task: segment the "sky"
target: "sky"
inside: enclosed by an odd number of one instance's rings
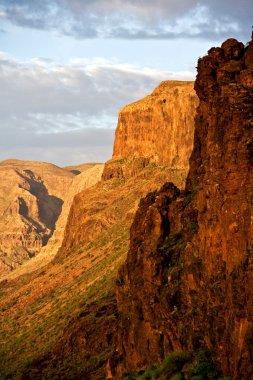
[[[223,41],[232,37],[246,43],[250,40],[253,17],[253,7],[252,0],[155,0],[0,0],[0,160],[11,158],[26,160],[52,162],[59,166],[74,165],[86,162],[103,162],[111,158],[118,113],[122,107],[149,94],[163,80],[194,80],[196,75],[196,65],[199,57],[205,55],[212,46],[220,46]]]

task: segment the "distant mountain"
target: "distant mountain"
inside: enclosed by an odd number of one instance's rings
[[[66,199],[67,203],[64,207],[64,214],[66,219],[70,206],[71,200],[74,196],[76,191],[80,191],[86,187],[92,185],[100,179],[102,171],[100,172],[93,169],[90,180],[88,172],[94,165],[88,167],[85,175],[82,173],[78,178],[68,170],[62,169],[52,164],[40,162],[22,161],[12,159],[0,162],[0,276],[9,272],[17,268],[26,261],[40,252],[42,248],[46,246],[55,229],[57,220],[62,213],[62,208]],[[63,215],[60,223],[64,226]]]

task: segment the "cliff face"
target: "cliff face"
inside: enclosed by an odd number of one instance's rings
[[[188,169],[188,161],[192,148],[194,129],[194,118],[198,101],[193,86],[193,82],[166,81],[161,83],[150,95],[139,101],[125,107],[120,111],[118,125],[116,131],[113,156],[105,165],[102,176],[104,182],[112,180],[111,184],[102,183],[88,192],[84,191],[75,198],[71,210],[62,246],[59,253],[59,257],[64,255],[81,242],[92,240],[97,236],[118,223],[117,217],[122,211],[119,207],[115,208],[112,202],[119,203],[122,197],[128,197],[127,192],[132,196],[132,203],[127,204],[128,208],[135,211],[140,197],[144,196],[147,192],[155,189],[167,180],[173,181],[179,188],[184,188]],[[131,210],[131,216],[126,217],[124,224],[129,227],[135,213]]]
[[[119,114],[118,127],[117,125],[113,154],[113,160],[116,160],[128,157],[149,157],[152,162],[172,168],[188,168],[188,162],[193,146],[194,122],[195,112],[198,102],[193,82],[164,81],[148,96],[123,108]]]
[[[119,324],[114,353],[108,365],[107,378],[119,378],[128,371],[140,369],[152,363],[161,361],[167,352],[183,350],[195,350],[206,345],[213,354],[217,366],[227,375],[237,378],[250,380],[253,376],[253,352],[252,348],[253,330],[252,318],[253,252],[252,242],[253,232],[253,175],[252,171],[253,149],[253,40],[247,47],[233,39],[229,39],[219,48],[213,48],[198,63],[198,72],[195,88],[200,101],[195,124],[194,148],[190,161],[190,169],[185,192],[180,192],[173,184],[165,184],[159,192],[151,193],[141,202],[131,229],[131,243],[126,262],[120,271],[116,289]]]

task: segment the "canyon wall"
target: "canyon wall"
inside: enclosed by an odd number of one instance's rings
[[[118,223],[117,216],[122,213],[118,206],[115,210],[114,204],[120,203],[121,197],[132,198],[132,204],[127,205],[131,213],[127,211],[124,223],[129,228],[138,204],[139,199],[149,191],[154,190],[167,180],[173,181],[180,188],[184,188],[189,167],[188,163],[193,144],[194,126],[194,118],[198,101],[193,86],[193,82],[164,81],[151,94],[144,98],[123,108],[119,113],[119,119],[115,135],[114,150],[112,159],[106,162],[102,176],[103,183],[96,186],[89,192],[85,191],[75,197],[70,213],[64,239],[58,257],[64,256],[80,243],[94,239],[105,231]]]
[[[56,254],[62,243],[69,212],[74,198],[75,196],[86,189],[92,187],[101,180],[101,178],[104,168],[104,164],[94,164],[86,170],[75,176],[72,180],[71,184],[68,189],[64,198],[64,203],[62,207],[62,211],[56,223],[55,230],[47,245],[40,251],[42,255],[49,254],[52,256]],[[72,170],[77,170],[76,168]]]
[[[198,99],[194,90],[194,82],[172,81],[164,81],[149,95],[138,101],[124,107],[119,113],[118,125],[116,130],[113,154],[113,160],[129,157],[150,157],[152,161],[164,166],[175,168],[183,168],[188,167],[189,157],[191,153],[193,145],[194,123],[195,111],[198,104]]]
[[[15,269],[15,271],[24,263],[39,253],[43,256],[41,260],[41,265],[45,264],[56,252],[62,241],[64,229],[67,219],[68,214],[74,195],[84,189],[93,185],[101,179],[103,165],[99,165],[95,166],[94,164],[82,173],[77,175],[73,174],[70,170],[60,168],[52,164],[39,162],[12,160],[7,160],[0,162],[0,255],[0,277],[6,275]],[[36,266],[39,260],[36,259]]]
[[[225,375],[244,380],[250,380],[253,376],[253,352],[252,348],[253,332],[252,316],[253,282],[253,248],[252,244],[253,232],[253,165],[253,40],[246,46],[230,38],[219,48],[211,48],[207,55],[199,60],[195,88],[200,101],[195,124],[194,148],[190,160],[190,170],[185,191],[180,191],[171,183],[165,184],[160,190],[149,194],[141,202],[131,229],[130,248],[126,262],[120,270],[116,288],[117,306],[119,317],[118,331],[113,355],[107,365],[107,378],[119,379],[127,372],[141,369],[155,362],[161,362],[168,352],[185,350],[193,351],[205,347],[211,351],[217,366]]]
[[[0,174],[1,178],[0,195],[0,271],[1,275],[14,269],[39,252],[42,246],[45,245],[55,229],[55,224],[61,211],[66,188],[68,188],[74,175],[51,164],[44,163],[28,162],[13,160],[9,160],[0,162]]]

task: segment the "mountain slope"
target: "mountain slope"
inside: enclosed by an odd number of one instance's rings
[[[103,164],[86,164],[78,166],[78,175],[72,174],[73,166],[69,170],[60,168],[52,164],[17,160],[7,160],[0,162],[0,257],[0,278],[11,272],[12,277],[32,270],[50,261],[61,245],[65,226],[72,201],[76,194],[86,188],[92,186],[101,179]],[[24,263],[28,264],[17,272],[17,269]]]
[[[104,322],[113,331],[115,324],[116,308],[110,305],[115,305],[114,286],[118,269],[124,262],[128,248],[129,229],[139,202],[140,197],[162,185],[171,173],[169,169],[152,165],[145,168],[136,176],[127,180],[115,179],[104,181],[82,192],[75,197],[69,218],[62,247],[52,262],[34,272],[12,280],[8,277],[1,283],[0,306],[1,313],[0,354],[2,362],[0,377],[5,378],[8,372],[11,378],[19,373],[25,373],[25,379],[58,378],[60,372],[61,378],[70,379],[69,370],[75,373],[76,367],[88,379],[86,371],[90,372],[94,366],[100,379],[104,378],[104,369],[100,361],[104,364],[109,355],[112,337],[102,342],[105,352],[100,347],[100,342],[104,335],[100,336],[99,331],[93,331],[92,327],[95,322]],[[90,326],[90,330],[86,338],[88,346],[80,343],[84,338],[84,331]],[[105,304],[112,311],[108,315],[99,309]],[[92,315],[101,315],[102,320],[91,321]],[[72,340],[77,342],[79,348],[77,351]],[[90,363],[90,356],[94,356],[94,364]],[[110,334],[110,330],[102,334]],[[78,325],[81,330],[76,330]]]

